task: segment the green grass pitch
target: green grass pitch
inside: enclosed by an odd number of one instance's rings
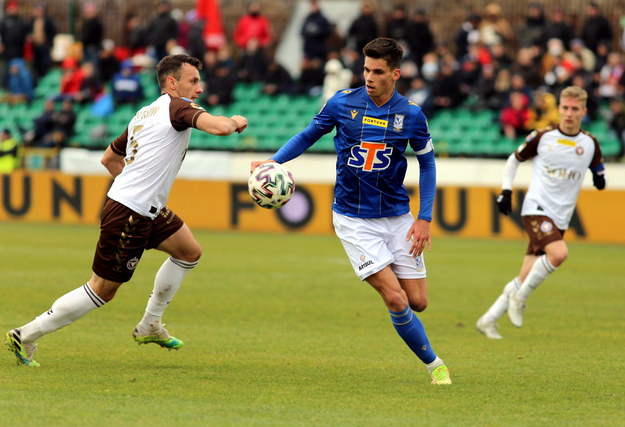
[[[420,315],[435,350],[450,366],[454,385],[430,386],[427,371],[395,333],[379,296],[354,276],[336,236],[195,232],[205,252],[199,266],[189,274],[164,319],[170,332],[186,342],[179,352],[134,344],[130,334],[143,313],[155,272],[166,255],[155,251],[146,252],[132,281],[123,285],[112,302],[70,326],[40,340],[36,357],[42,368],[17,367],[9,351],[0,352],[0,408],[4,425],[123,426],[380,426],[403,425],[436,426],[625,426],[625,314],[625,246],[571,243],[569,260],[529,298],[524,327],[516,330],[504,317],[500,321],[501,341],[489,341],[473,329],[476,320],[518,270],[526,242],[435,238],[432,252],[427,255],[430,307]],[[0,327],[3,332],[27,322],[48,309],[56,298],[88,280],[98,227],[4,223],[0,225]]]

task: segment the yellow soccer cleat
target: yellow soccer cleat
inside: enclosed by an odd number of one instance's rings
[[[430,373],[431,379],[431,384],[444,385],[450,384],[452,383],[448,369],[445,365],[441,365],[436,368]]]

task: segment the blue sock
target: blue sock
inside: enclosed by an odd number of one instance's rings
[[[389,310],[392,322],[397,332],[408,346],[423,363],[428,364],[433,362],[437,357],[432,349],[423,325],[411,309],[409,305],[402,312],[394,312]]]

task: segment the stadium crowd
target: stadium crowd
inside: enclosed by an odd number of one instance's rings
[[[431,28],[427,9],[396,5],[388,16],[381,16],[368,0],[361,3],[359,13],[345,34],[341,34],[316,0],[310,0],[310,9],[302,25],[303,53],[300,74],[296,79],[274,58],[272,46],[280,39],[258,1],[251,1],[220,49],[207,48],[202,35],[205,23],[194,10],[173,9],[171,1],[160,0],[152,18],[143,22],[132,12],[125,19],[123,42],[116,44],[107,38],[100,10],[93,1],[84,3],[78,17],[78,29],[74,43],[68,45],[66,57],[59,63],[54,62],[51,55],[59,28],[42,1],[29,8],[31,17],[21,13],[22,2],[8,0],[0,22],[1,102],[13,105],[32,102],[39,81],[54,67],[62,69],[59,93],[48,94],[55,103],[65,103],[63,110],[71,109],[72,104],[93,105],[105,112],[120,104],[143,102],[145,89],[137,73],[151,68],[165,55],[185,52],[204,62],[203,79],[207,84],[201,101],[206,107],[231,104],[235,86],[241,82],[260,82],[264,94],[293,94],[329,97],[338,87],[362,85],[362,45],[379,35],[399,40],[405,50],[397,90],[421,105],[427,117],[435,117],[439,111],[461,106],[477,110],[488,109],[497,113],[502,137],[517,138],[536,128],[558,123],[556,100],[561,90],[568,85],[582,86],[589,93],[587,121],[606,120],[621,142],[619,158],[624,156],[625,114],[625,63],[619,42],[621,36],[604,15],[598,2],[589,1],[585,8],[582,25],[575,27],[571,24],[569,11],[562,7],[545,8],[540,2],[530,2],[521,28],[514,28],[499,3],[488,4],[484,9],[470,12],[447,41],[437,40]],[[21,138],[28,144],[50,146],[50,138],[32,138],[43,119],[37,117]],[[71,128],[64,136],[51,139],[61,148],[71,136]],[[50,116],[48,108],[41,114]]]

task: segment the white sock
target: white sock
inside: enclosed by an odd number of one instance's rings
[[[54,302],[51,308],[46,312],[37,317],[31,322],[21,327],[21,338],[23,343],[32,344],[40,337],[62,328],[81,318],[93,310],[104,305],[106,302],[99,297],[90,287],[88,283],[62,296]]]
[[[165,310],[174,297],[187,273],[196,266],[198,262],[189,263],[169,257],[162,265],[156,276],[153,290],[148,301],[144,316],[140,323],[143,327],[150,328],[159,325]]]
[[[507,311],[508,307],[508,295],[514,290],[518,290],[521,284],[518,277],[518,276],[506,284],[504,288],[502,293],[495,301],[483,316],[484,320],[489,323],[497,320]]]
[[[519,289],[516,293],[516,298],[517,298],[523,301],[527,300],[528,296],[544,281],[547,276],[557,269],[549,262],[546,255],[543,255],[536,259],[526,278]]]
[[[437,356],[435,360],[432,362],[428,364],[426,364],[426,366],[430,374],[434,369],[435,369],[440,366],[444,365],[444,363],[442,359],[441,359]]]

